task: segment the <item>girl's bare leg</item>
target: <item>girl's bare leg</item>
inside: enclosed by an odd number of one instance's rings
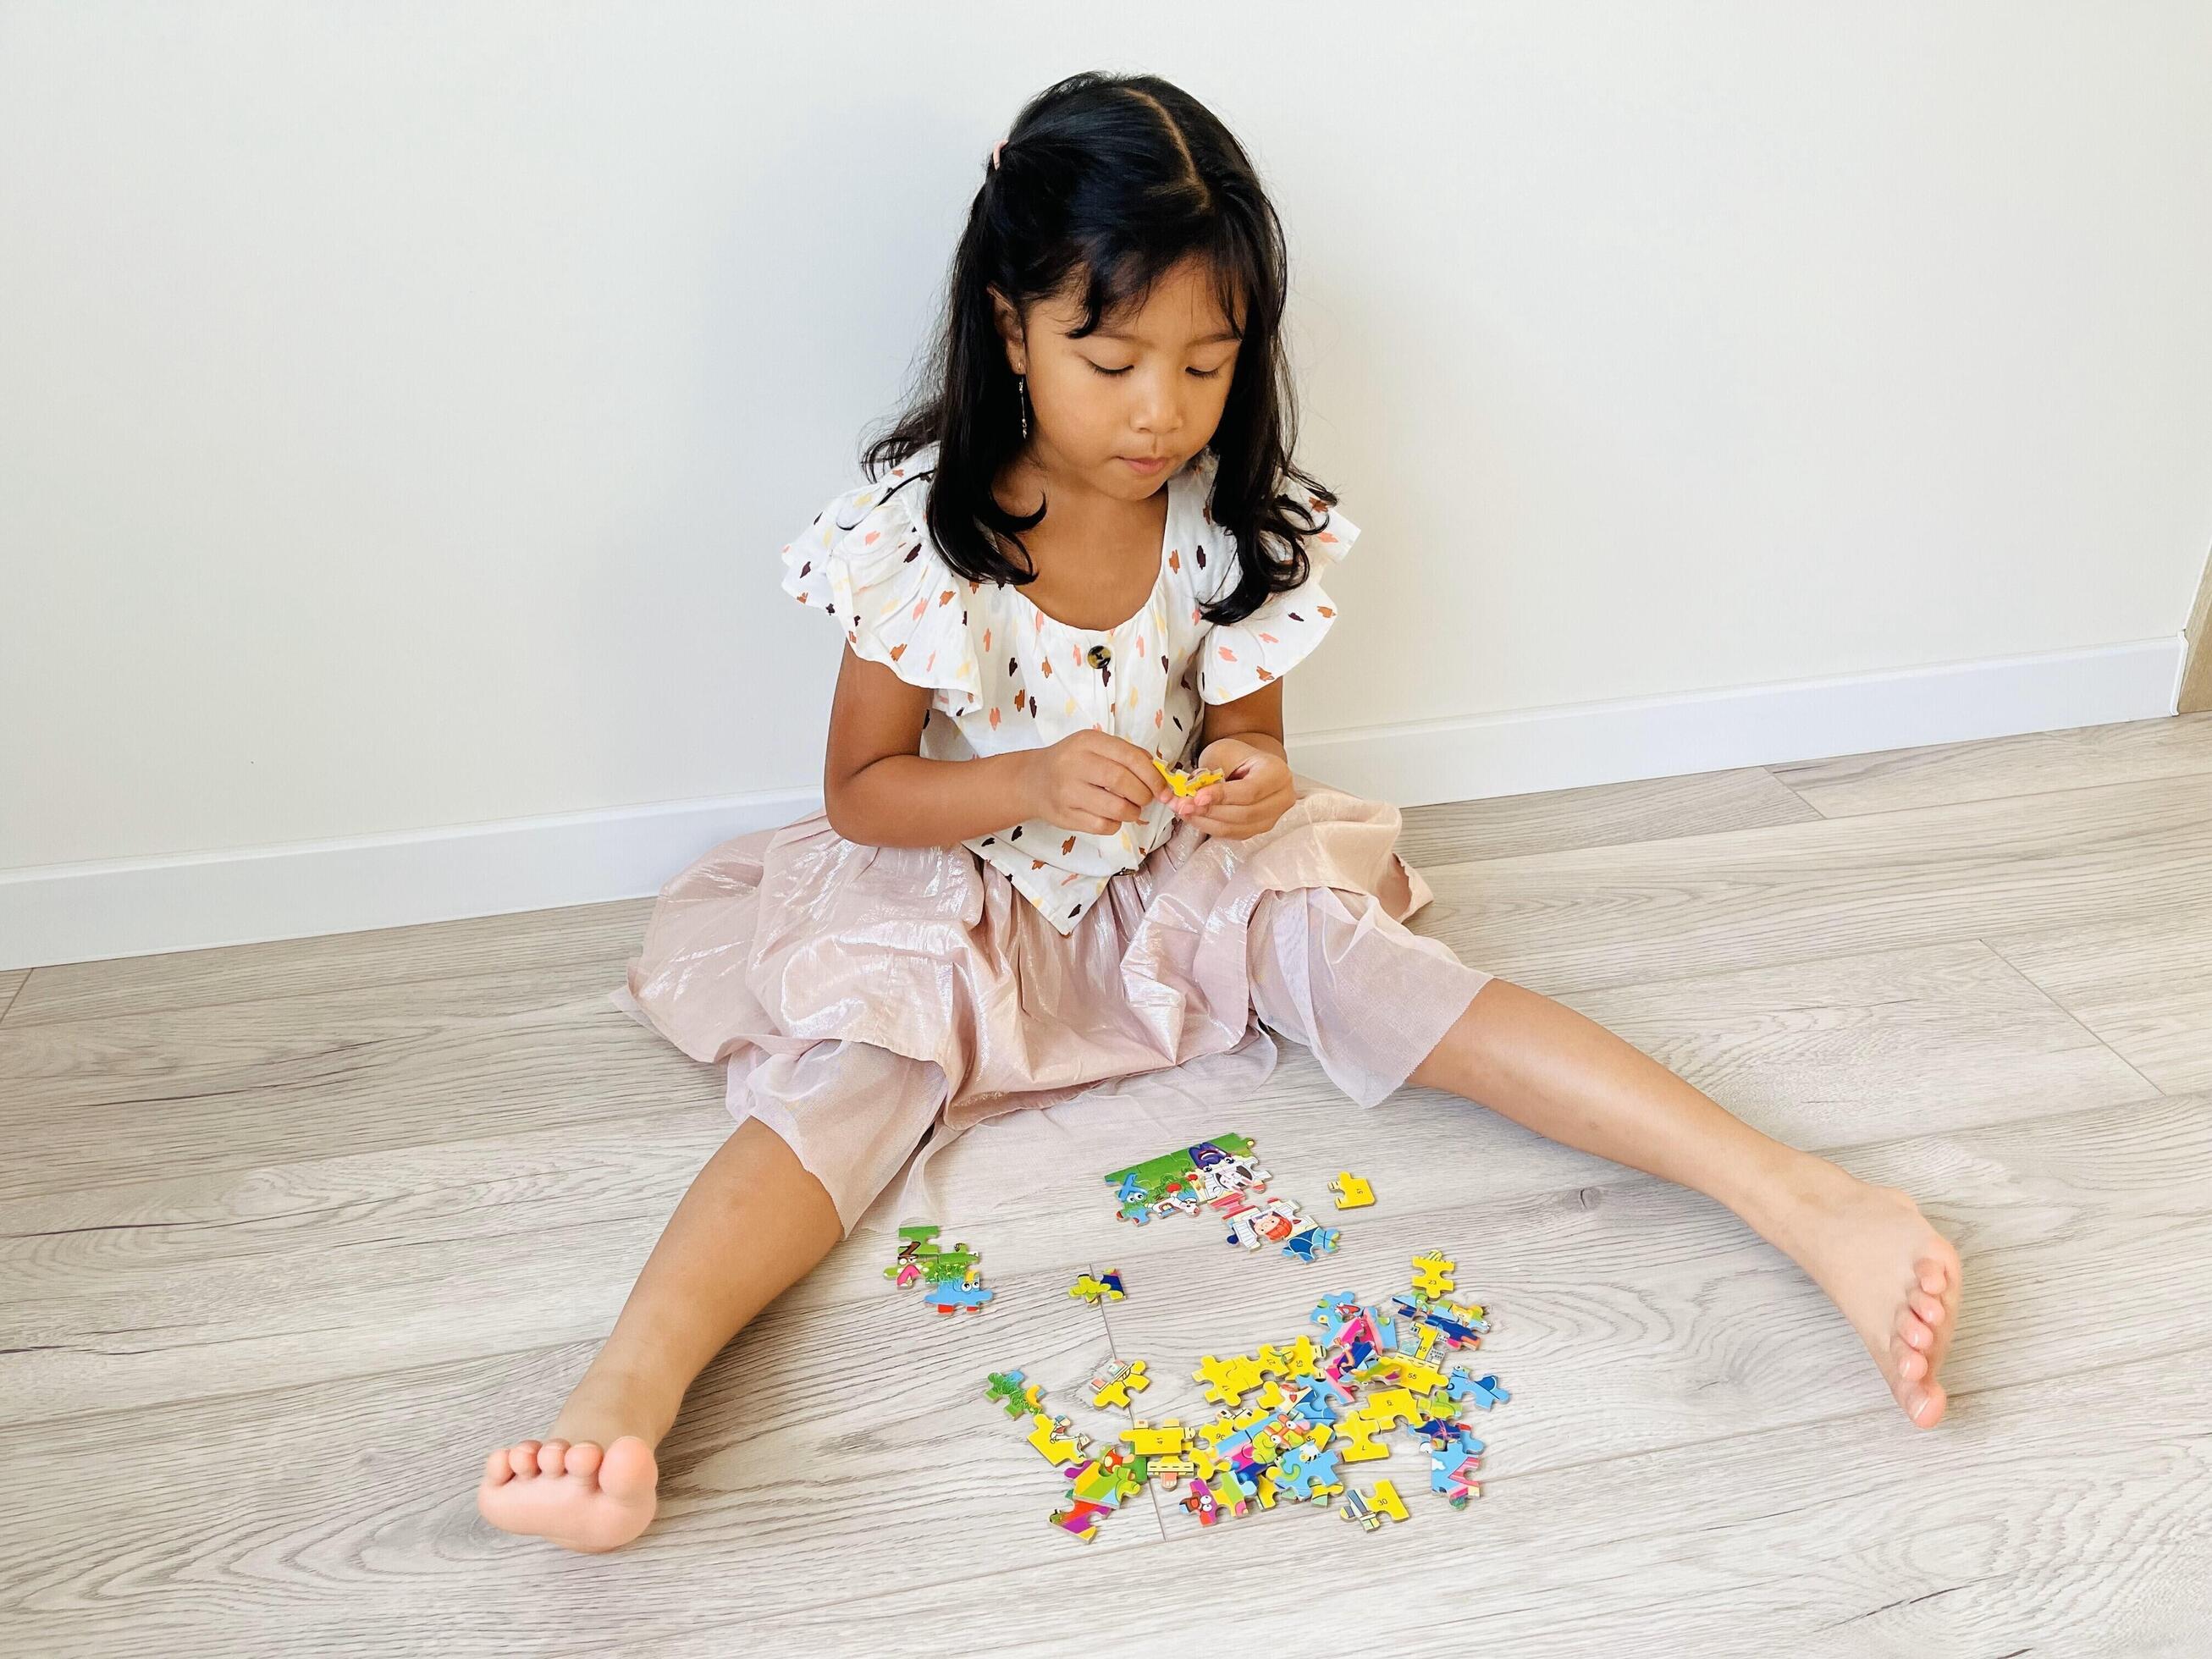
[[[571,1549],[594,1552],[615,1549],[641,1533],[655,1512],[658,1473],[653,1451],[673,1423],[685,1391],[705,1366],[761,1309],[820,1261],[842,1236],[841,1221],[828,1194],[775,1132],[754,1118],[738,1126],[689,1188],[647,1262],[609,1337],[543,1440],[525,1440],[490,1453],[477,1495],[478,1510],[495,1527],[542,1536]]]
[[[1595,1022],[1525,988],[1493,977],[1481,990],[1410,1081],[1456,1092],[1550,1138],[1696,1189],[1723,1204],[1803,1267],[1853,1324],[1911,1422],[1929,1428],[1943,1416],[1947,1395],[1936,1378],[1956,1323],[1961,1273],[1957,1253],[1901,1190],[1864,1183],[1828,1162],[1774,1140],[1746,1125],[1680,1078]]]

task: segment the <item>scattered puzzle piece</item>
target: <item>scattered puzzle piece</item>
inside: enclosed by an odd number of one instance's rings
[[[1433,1297],[1447,1295],[1454,1289],[1453,1273],[1455,1270],[1455,1262],[1434,1250],[1413,1257],[1415,1287],[1422,1295]]]
[[[1453,1400],[1462,1402],[1471,1401],[1484,1411],[1491,1410],[1495,1404],[1511,1400],[1510,1393],[1499,1385],[1494,1374],[1477,1379],[1471,1378],[1464,1370],[1455,1368],[1450,1376],[1449,1390]]]
[[[1036,1385],[1027,1383],[1021,1370],[1003,1373],[992,1373],[988,1379],[988,1396],[1001,1405],[1009,1417],[1018,1419],[1026,1414],[1035,1414],[1040,1407],[1042,1392]]]
[[[1123,1432],[1119,1438],[1129,1443],[1132,1453],[1149,1457],[1177,1458],[1182,1455],[1189,1444],[1190,1434],[1178,1421],[1172,1419],[1156,1426],[1139,1419],[1131,1429]]]
[[[1348,1171],[1340,1173],[1329,1188],[1335,1194],[1335,1207],[1340,1210],[1369,1206],[1376,1201],[1370,1182]]]
[[[1206,1383],[1205,1397],[1215,1403],[1235,1408],[1245,1393],[1257,1391],[1262,1379],[1258,1363],[1249,1357],[1239,1356],[1225,1361],[1209,1355],[1202,1356],[1200,1369],[1193,1374],[1194,1379]]]
[[[1131,1405],[1131,1395],[1151,1387],[1151,1379],[1146,1375],[1148,1363],[1141,1358],[1127,1362],[1115,1361],[1105,1367],[1091,1379],[1094,1407],[1115,1407],[1127,1408]]]
[[[1066,1292],[1070,1297],[1084,1300],[1088,1305],[1097,1306],[1103,1301],[1124,1299],[1125,1292],[1120,1272],[1117,1268],[1098,1277],[1085,1273]]]

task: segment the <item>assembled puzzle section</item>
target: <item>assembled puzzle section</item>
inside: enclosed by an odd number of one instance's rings
[[[1210,1210],[1227,1225],[1225,1242],[1251,1252],[1270,1243],[1281,1245],[1281,1254],[1310,1261],[1336,1250],[1341,1235],[1306,1218],[1294,1200],[1264,1196],[1270,1173],[1258,1164],[1252,1141],[1241,1134],[1223,1134],[1109,1174],[1103,1178],[1115,1191],[1117,1218],[1143,1225],[1159,1217]]]
[[[883,1271],[901,1291],[923,1285],[922,1300],[947,1316],[959,1310],[977,1311],[993,1298],[994,1292],[981,1285],[979,1256],[963,1243],[943,1249],[935,1241],[941,1229],[935,1224],[921,1224],[898,1229],[899,1245],[893,1263]]]
[[[1069,1485],[1051,1523],[1088,1542],[1102,1520],[1153,1481],[1202,1528],[1285,1501],[1333,1507],[1366,1534],[1410,1515],[1395,1480],[1379,1480],[1364,1493],[1350,1480],[1349,1466],[1389,1458],[1391,1435],[1407,1431],[1427,1459],[1431,1493],[1461,1510],[1477,1495],[1484,1443],[1459,1417],[1467,1407],[1486,1411],[1512,1397],[1494,1375],[1475,1376],[1462,1360],[1479,1348],[1492,1323],[1486,1308],[1420,1289],[1366,1305],[1350,1290],[1324,1295],[1308,1317],[1312,1329],[1249,1354],[1203,1356],[1194,1376],[1219,1414],[1194,1429],[1174,1419],[1157,1425],[1139,1418],[1110,1449],[1097,1452],[1066,1417],[1051,1417],[1020,1370],[992,1374],[985,1393],[1011,1416],[1030,1418],[1030,1441]],[[1090,1383],[1093,1405],[1126,1407],[1150,1382],[1145,1360],[1112,1359]],[[1433,1250],[1415,1260],[1421,1281],[1449,1285],[1456,1265]]]

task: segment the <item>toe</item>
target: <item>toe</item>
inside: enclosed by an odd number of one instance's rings
[[[580,1443],[570,1445],[567,1454],[566,1471],[568,1474],[587,1479],[596,1474],[603,1458],[602,1448],[592,1443]]]
[[[507,1449],[500,1447],[488,1455],[483,1474],[483,1484],[488,1486],[497,1486],[504,1484],[514,1478]]]
[[[1907,1403],[1908,1414],[1916,1425],[1923,1428],[1932,1428],[1943,1416],[1947,1403],[1947,1395],[1940,1386],[1931,1384],[1914,1390],[1915,1397]]]
[[[1893,1346],[1893,1358],[1899,1375],[1906,1381],[1917,1382],[1925,1378],[1929,1366],[1927,1357],[1917,1350],[1905,1346],[1900,1342]]]
[[[556,1438],[541,1443],[538,1456],[538,1467],[539,1473],[549,1475],[557,1475],[562,1473],[569,1444],[567,1441]]]
[[[1943,1303],[1934,1296],[1916,1291],[1908,1297],[1907,1304],[1921,1321],[1933,1329],[1940,1326],[1945,1320],[1948,1311]]]
[[[520,1442],[509,1449],[508,1456],[512,1473],[518,1476],[530,1476],[538,1474],[538,1459],[539,1443],[534,1440]]]
[[[619,1498],[639,1498],[653,1493],[657,1483],[657,1466],[650,1448],[640,1437],[626,1435],[607,1448],[598,1474],[601,1488]]]
[[[1928,1327],[1907,1307],[1899,1310],[1895,1328],[1896,1334],[1911,1348],[1924,1350],[1932,1344],[1933,1337]]]

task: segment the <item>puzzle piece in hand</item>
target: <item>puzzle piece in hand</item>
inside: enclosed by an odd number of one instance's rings
[[[1415,1288],[1423,1295],[1432,1297],[1448,1295],[1455,1287],[1453,1276],[1456,1262],[1433,1250],[1413,1257]]]
[[[1330,1184],[1330,1190],[1336,1194],[1335,1207],[1340,1210],[1368,1206],[1375,1202],[1371,1184],[1347,1170],[1340,1173]]]
[[[1206,1383],[1205,1397],[1214,1403],[1234,1408],[1246,1393],[1256,1391],[1263,1380],[1257,1361],[1249,1356],[1235,1356],[1225,1361],[1209,1355],[1202,1357],[1200,1369],[1193,1374],[1194,1379]]]
[[[1099,1277],[1087,1273],[1080,1276],[1067,1293],[1070,1297],[1081,1299],[1089,1305],[1097,1306],[1103,1300],[1124,1299],[1123,1279],[1116,1268]]]
[[[1177,798],[1187,798],[1195,794],[1200,789],[1224,781],[1225,774],[1212,769],[1190,773],[1170,769],[1155,755],[1152,763]]]
[[[1131,1404],[1131,1395],[1151,1387],[1146,1360],[1137,1359],[1128,1362],[1113,1361],[1091,1379],[1094,1407],[1128,1407]]]
[[[988,1379],[988,1396],[1001,1405],[1009,1417],[1018,1419],[1025,1414],[1035,1414],[1041,1406],[1042,1390],[1037,1385],[1028,1383],[1022,1371],[1018,1370],[1003,1373],[991,1373]]]
[[[1493,1374],[1474,1379],[1462,1369],[1455,1368],[1450,1375],[1449,1391],[1454,1400],[1463,1403],[1470,1401],[1486,1412],[1497,1403],[1510,1401],[1511,1394],[1501,1386]]]

